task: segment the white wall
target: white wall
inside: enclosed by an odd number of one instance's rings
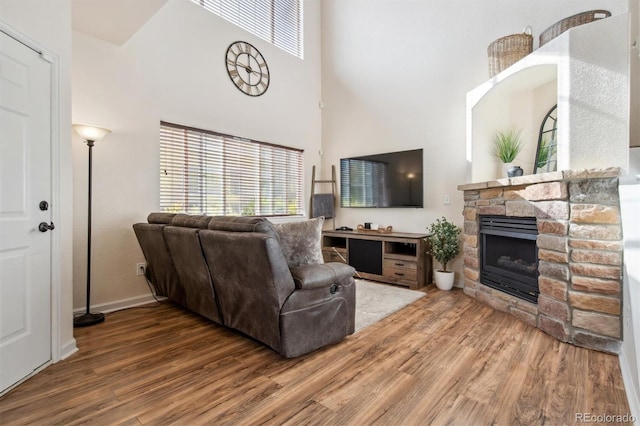
[[[619,167],[626,173],[629,167],[628,151],[629,141],[629,30],[629,14],[621,14],[584,26],[575,28],[570,33],[569,51],[570,57],[569,69],[570,77],[568,120],[570,124],[569,147],[570,151],[566,169],[603,168],[613,166]]]
[[[631,87],[631,117],[637,118],[630,121],[630,146],[640,147],[640,78],[638,77],[640,74],[640,2],[637,0],[628,0],[629,8],[629,12],[631,17],[630,22],[630,75],[633,76],[630,83]]]
[[[620,364],[630,408],[636,419],[640,417],[640,350],[637,346],[640,341],[640,224],[638,220],[638,213],[640,209],[640,69],[640,62],[638,44],[640,40],[640,3],[636,0],[629,0],[630,24],[630,57],[631,93],[630,130],[629,171],[628,175],[621,178],[620,193],[624,240],[624,258],[623,281],[624,298],[623,325],[623,341],[620,357]]]
[[[58,102],[57,109],[59,116],[54,124],[59,142],[59,151],[53,154],[58,156],[60,168],[59,181],[60,191],[56,199],[60,205],[52,205],[53,219],[56,226],[56,233],[59,243],[60,262],[54,270],[53,314],[58,317],[52,318],[58,329],[53,338],[53,357],[54,361],[67,356],[76,350],[75,340],[73,336],[72,283],[72,212],[73,196],[72,192],[71,123],[71,25],[70,20],[71,12],[69,0],[59,0],[55,2],[43,2],[39,0],[0,0],[0,20],[7,24],[56,56],[58,61]]]
[[[605,8],[616,14],[626,12],[627,1],[570,0],[559,2],[552,0],[490,0],[484,1],[452,0],[448,1],[374,0],[323,0],[322,5],[322,95],[325,106],[323,110],[323,166],[339,165],[339,158],[390,151],[419,148],[425,148],[425,200],[423,209],[339,209],[336,224],[354,226],[365,221],[393,226],[398,231],[421,232],[438,217],[444,216],[462,226],[463,194],[457,190],[457,185],[465,183],[465,111],[466,93],[488,79],[487,47],[492,41],[509,34],[519,33],[527,24],[533,27],[535,49],[539,33],[562,18],[587,10]],[[451,205],[442,204],[444,194],[450,195]],[[461,258],[453,266],[461,272]]]
[[[640,341],[640,223],[637,216],[640,209],[640,147],[630,148],[631,154],[631,168],[633,174],[621,180],[620,191],[620,198],[624,240],[623,290],[624,291],[623,332],[623,342],[620,359],[621,369],[624,378],[625,388],[632,413],[638,418],[640,417],[640,350],[637,346]]]
[[[320,81],[320,0],[305,0],[304,60],[299,59],[255,37],[186,0],[171,0],[130,39],[120,47],[77,32],[73,32],[73,122],[92,124],[110,129],[114,132],[94,146],[92,305],[109,310],[121,304],[136,303],[149,294],[143,278],[135,275],[136,263],[145,261],[131,227],[134,223],[146,220],[148,213],[159,210],[159,124],[162,120],[304,149],[305,173],[309,177],[312,165],[318,164],[321,140]],[[74,171],[74,308],[85,306],[87,186],[87,146],[76,136],[73,145]],[[224,59],[227,47],[236,40],[248,41],[259,49],[267,61],[271,75],[270,87],[263,96],[254,98],[241,93],[228,78]],[[311,182],[304,183],[308,195]]]

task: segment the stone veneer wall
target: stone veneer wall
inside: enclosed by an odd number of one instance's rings
[[[617,353],[622,337],[622,267],[623,247],[618,188],[619,169],[613,169],[555,172],[459,186],[464,192],[464,227],[463,238],[464,272],[464,292],[479,301],[511,315],[542,330],[561,341],[584,347]],[[536,217],[539,234],[537,240],[539,264],[539,294],[538,305],[528,302],[491,288],[480,283],[479,215],[501,215],[517,217]]]

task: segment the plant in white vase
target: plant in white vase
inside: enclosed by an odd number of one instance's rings
[[[446,217],[439,218],[427,228],[429,233],[428,239],[429,243],[428,253],[432,255],[442,266],[442,270],[436,270],[434,274],[435,282],[437,287],[442,290],[450,290],[453,286],[455,276],[454,271],[447,271],[447,264],[457,256],[460,252],[460,240],[461,228],[446,220]]]

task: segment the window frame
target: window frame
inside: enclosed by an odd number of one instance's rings
[[[304,150],[277,144],[250,139],[199,128],[161,121],[159,139],[159,210],[163,212],[216,215],[277,217],[304,216]]]

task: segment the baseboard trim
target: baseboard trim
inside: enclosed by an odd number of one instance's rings
[[[152,303],[156,301],[152,294],[148,294],[115,301],[91,306],[91,312],[97,312],[108,313]],[[86,307],[83,307],[74,309],[74,314],[81,314],[86,311]],[[164,297],[158,297],[158,299],[162,301],[167,299]]]
[[[624,385],[629,407],[631,412],[630,414],[635,418],[634,425],[640,418],[640,401],[639,401],[631,371],[624,350],[622,350],[619,355],[619,362]]]
[[[78,351],[75,338],[72,338],[65,344],[61,346],[60,351],[60,360],[64,360]]]

